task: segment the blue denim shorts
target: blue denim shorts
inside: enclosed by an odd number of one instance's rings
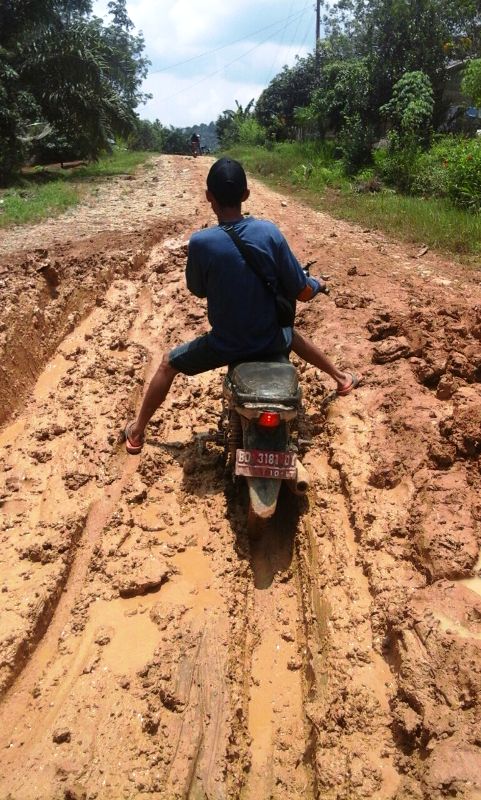
[[[288,356],[290,349],[290,342],[286,341],[277,349],[273,352],[260,354],[247,354],[243,357],[239,356],[235,358],[221,353],[213,348],[210,343],[210,338],[207,333],[195,339],[171,349],[168,357],[169,363],[178,372],[191,376],[236,363],[245,360],[256,360],[263,361],[273,356],[282,354]],[[291,338],[284,334],[282,338],[287,340]]]
[[[210,344],[209,336],[206,334],[193,340],[173,348],[168,355],[169,363],[173,368],[182,373],[188,375],[196,375],[214,369],[228,365],[229,360],[226,356],[213,349]]]

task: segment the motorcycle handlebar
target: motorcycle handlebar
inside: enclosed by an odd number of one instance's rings
[[[307,277],[310,277],[310,267],[316,263],[315,259],[306,263],[302,268],[305,273]],[[330,295],[330,288],[324,283],[320,288],[320,292],[326,295]],[[325,281],[329,280],[330,275],[322,275],[320,280]]]

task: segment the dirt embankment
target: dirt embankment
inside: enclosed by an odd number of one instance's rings
[[[118,183],[97,201],[99,224],[81,208],[76,242],[58,242],[63,220],[25,232],[26,248],[3,257],[6,301],[1,322],[4,420],[15,408],[18,414],[1,431],[0,659],[1,713],[0,797],[18,800],[143,798],[324,798],[328,800],[477,798],[481,796],[481,587],[479,549],[481,510],[481,293],[479,276],[429,254],[419,257],[378,234],[339,223],[255,185],[248,210],[278,221],[301,260],[318,257],[317,270],[332,275],[333,294],[300,309],[299,324],[340,363],[364,372],[364,386],[348,398],[331,401],[327,382],[315,369],[299,364],[311,442],[306,460],[314,485],[307,503],[283,495],[278,514],[259,542],[248,544],[244,497],[225,480],[219,450],[198,451],[195,434],[216,425],[222,376],[178,377],[172,394],[154,420],[141,458],[128,458],[116,442],[118,430],[135,407],[143,384],[163,350],[206,329],[204,303],[189,296],[182,277],[189,231],[214,220],[201,198],[207,161],[169,157],[132,182],[128,208],[121,212]],[[108,233],[105,229],[109,207],[118,210]]]

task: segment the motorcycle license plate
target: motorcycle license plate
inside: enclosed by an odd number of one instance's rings
[[[251,477],[272,478],[281,480],[286,479],[288,480],[295,479],[297,474],[296,461],[296,453],[291,452],[277,451],[251,450],[237,449],[236,456],[235,474],[247,477]]]

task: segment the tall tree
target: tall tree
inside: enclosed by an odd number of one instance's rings
[[[268,129],[272,135],[283,139],[295,125],[295,110],[299,107],[307,106],[310,101],[311,95],[317,84],[318,66],[315,55],[309,55],[308,57],[297,60],[296,64],[291,68],[284,66],[283,70],[274,78],[260,96],[256,105],[256,116],[259,122]]]
[[[481,8],[479,0],[338,0],[326,18],[326,27],[329,39],[345,35],[358,56],[367,59],[371,75],[372,97],[371,103],[373,112],[390,99],[394,84],[401,79],[405,72],[421,71],[427,75],[433,88],[435,101],[439,112],[445,80],[445,69],[450,58],[476,55],[480,45]]]
[[[32,123],[49,122],[56,135],[79,156],[97,157],[115,135],[125,134],[132,129],[136,122],[135,108],[144,98],[141,91],[141,83],[146,74],[148,61],[143,57],[144,43],[142,37],[134,35],[126,10],[125,0],[113,0],[108,4],[112,20],[106,25],[100,18],[91,18],[91,0],[3,0],[0,30],[0,180],[4,180],[22,157],[22,144]]]
[[[356,50],[356,55],[367,60],[371,76],[373,109],[382,105],[390,99],[393,86],[406,71],[421,70],[429,76],[436,95],[440,98],[445,75],[446,55],[444,48],[449,28],[446,13],[441,13],[446,0],[366,0],[342,0],[332,10],[328,27],[332,26],[335,33],[341,28]]]

